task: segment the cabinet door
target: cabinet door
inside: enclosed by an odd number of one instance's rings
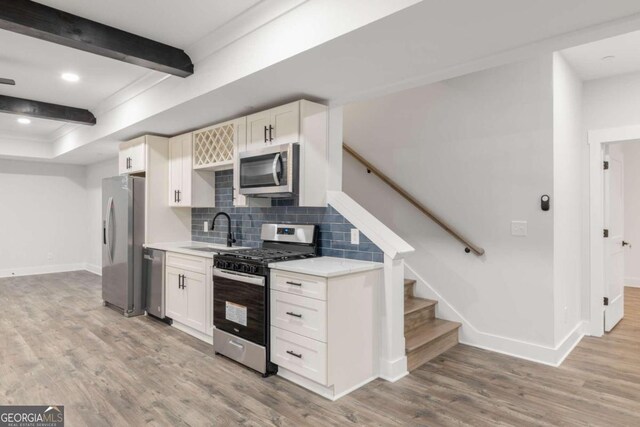
[[[275,144],[295,143],[300,141],[299,134],[299,102],[294,102],[270,110],[270,121],[273,128],[270,135],[271,139],[270,143]]]
[[[269,129],[271,117],[270,110],[265,111],[247,116],[246,129],[246,147],[247,151],[263,148],[269,141]]]
[[[130,154],[130,166],[129,172],[131,173],[144,172],[146,169],[146,137],[141,137],[131,141]]]
[[[193,148],[192,143],[192,134],[191,133],[180,136],[181,144],[181,187],[178,200],[178,204],[181,206],[192,206],[193,182],[193,169],[192,152]]]
[[[129,163],[128,158],[129,160],[130,151],[128,147],[121,147],[119,153],[119,174],[125,174],[129,173]]]
[[[182,273],[186,276],[185,283],[185,287],[187,294],[187,318],[185,324],[201,332],[206,333],[207,331],[207,317],[206,312],[207,306],[206,295],[207,297],[206,286],[206,276],[202,274],[187,272]]]
[[[179,136],[169,139],[169,192],[168,196],[169,206],[179,206],[178,197],[178,191],[182,192],[183,187],[182,185],[183,175],[182,171],[183,165],[183,154],[182,150],[183,146]]]
[[[184,273],[184,271],[167,266],[166,271],[165,305],[166,315],[170,318],[181,323],[185,323],[187,318],[187,289],[182,289],[180,285],[182,281],[181,277]]]

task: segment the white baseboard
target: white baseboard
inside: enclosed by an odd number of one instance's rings
[[[636,277],[626,277],[624,280],[625,286],[628,287],[633,287],[640,288],[640,278]]]
[[[26,267],[11,269],[0,270],[0,278],[7,277],[13,277],[35,275],[47,274],[65,272],[83,270],[87,269],[86,268],[85,264],[68,264],[64,265],[50,265]]]
[[[329,387],[322,385],[282,367],[278,367],[278,371],[277,375],[313,392],[331,401],[335,401],[360,388],[377,378],[377,376],[373,376],[341,392],[336,393],[333,385]]]
[[[102,267],[97,265],[89,264],[85,264],[84,270],[85,268],[85,270],[97,275],[100,276],[102,275]]]
[[[395,382],[402,378],[408,374],[407,364],[407,360],[406,355],[395,360],[391,361],[384,359],[380,359],[379,377],[387,381],[391,382]]]
[[[477,329],[406,263],[407,278],[416,279],[416,290],[417,296],[437,300],[438,304],[437,308],[438,316],[446,320],[456,321],[462,324],[459,334],[459,341],[464,344],[551,366],[558,367],[584,336],[587,329],[585,322],[581,320],[556,346],[549,346],[515,339],[484,332]]]

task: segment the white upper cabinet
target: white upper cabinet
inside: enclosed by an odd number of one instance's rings
[[[326,106],[305,100],[301,100],[250,115],[246,117],[246,151],[260,150],[266,146],[293,143],[300,143],[299,172],[299,187],[298,202],[299,206],[326,206],[326,194],[328,187],[328,111]],[[236,160],[234,168],[234,186],[237,190],[239,183],[239,164]],[[237,198],[238,203],[243,199]]]
[[[300,100],[292,103],[277,107],[247,116],[247,150],[259,149],[263,146],[299,142],[300,126],[299,120],[300,110]]]
[[[300,125],[299,121],[300,113],[300,106],[301,102],[297,101],[292,103],[277,107],[270,110],[271,123],[270,134],[270,143],[275,144],[280,144],[300,142]]]
[[[246,139],[246,149],[249,151],[261,148],[269,143],[270,110],[265,111],[247,116],[246,121],[247,136]]]
[[[206,170],[199,171],[193,170],[193,133],[188,133],[174,137],[169,140],[169,206],[176,207],[213,207],[215,202],[215,177],[214,172]]]
[[[119,174],[131,174],[145,172],[146,170],[146,135],[132,140],[125,142],[120,145],[119,158]]]

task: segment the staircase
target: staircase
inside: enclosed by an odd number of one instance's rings
[[[414,297],[415,280],[405,279],[404,284],[404,331],[408,370],[412,371],[454,346],[458,344],[458,329],[462,324],[435,318],[435,310],[437,301]]]

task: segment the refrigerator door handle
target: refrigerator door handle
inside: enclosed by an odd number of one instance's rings
[[[112,246],[111,237],[112,233],[111,229],[112,225],[113,203],[113,197],[109,197],[107,205],[106,218],[106,241],[108,257],[110,264],[114,263],[113,262]]]

